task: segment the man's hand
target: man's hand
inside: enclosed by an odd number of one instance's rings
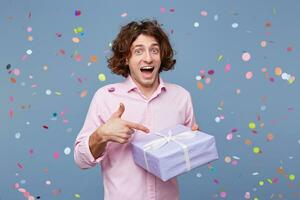
[[[195,130],[200,131],[200,129],[198,125],[196,124],[195,123],[192,127],[192,131],[197,131]]]
[[[116,142],[122,144],[127,143],[131,137],[134,132],[134,129],[143,131],[144,132],[148,133],[149,129],[142,125],[137,123],[131,122],[124,120],[120,119],[125,110],[125,107],[123,103],[120,103],[120,105],[117,111],[111,115],[110,119],[104,124],[100,127],[98,128],[97,133],[102,137],[105,142],[110,141]]]

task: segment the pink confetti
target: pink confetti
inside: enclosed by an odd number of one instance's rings
[[[220,192],[221,199],[222,198],[226,198],[227,194],[227,193],[223,191],[224,192]]]
[[[54,152],[53,155],[54,159],[58,159],[59,157],[59,152]]]
[[[201,13],[201,16],[207,16],[208,15],[207,11],[203,10],[205,11],[201,11],[200,15]]]
[[[24,167],[21,163],[17,163],[17,165],[20,169],[24,169]]]
[[[13,102],[14,101],[14,97],[12,96],[9,97],[10,102]]]
[[[248,71],[245,75],[246,79],[250,80],[251,78],[252,80],[253,75],[254,74],[250,71]]]
[[[161,13],[165,13],[166,11],[167,10],[163,7],[160,7],[160,11]]]
[[[251,58],[251,56],[249,52],[244,52],[242,55],[242,60],[246,62],[248,62]]]
[[[175,12],[175,10],[176,9],[172,8],[170,10],[171,13]]]
[[[231,64],[226,64],[225,69],[224,69],[226,73],[230,71],[231,69]]]
[[[22,193],[26,192],[26,189],[22,188],[19,188],[18,191]]]
[[[10,118],[13,118],[14,114],[14,110],[12,108],[9,110],[9,114]]]
[[[233,136],[232,132],[231,134],[230,132],[228,135],[227,133],[226,139],[228,140],[232,140]]]

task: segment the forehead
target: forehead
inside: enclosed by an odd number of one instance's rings
[[[156,39],[155,38],[155,37],[142,34],[141,35],[140,34],[132,44],[131,46],[134,48],[134,47],[139,46],[145,46],[145,47],[158,45],[158,43]]]

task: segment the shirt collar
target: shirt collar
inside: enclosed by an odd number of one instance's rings
[[[126,91],[128,93],[136,89],[138,89],[137,85],[135,83],[132,79],[130,75],[125,79],[124,84],[124,88]],[[159,92],[159,93],[164,90],[166,90],[166,87],[164,82],[162,78],[160,76],[159,78],[159,83],[158,87],[155,92]]]

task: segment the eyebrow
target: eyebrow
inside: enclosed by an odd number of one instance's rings
[[[139,47],[144,47],[144,45],[140,44],[138,44],[132,47],[133,49]],[[159,44],[158,43],[155,43],[151,44],[151,47],[156,46],[160,47],[159,46]]]

